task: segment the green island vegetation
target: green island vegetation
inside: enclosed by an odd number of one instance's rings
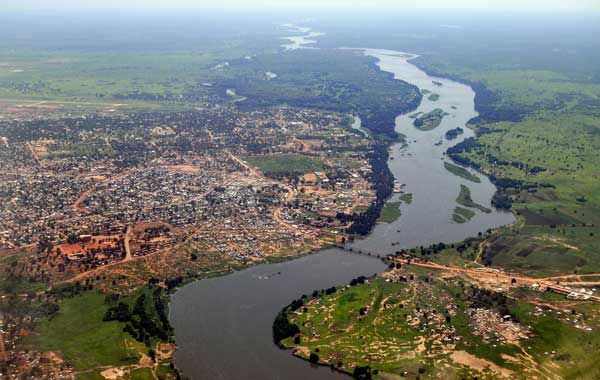
[[[420,112],[420,111],[409,115],[409,116],[411,119],[415,119],[424,112]]]
[[[468,209],[456,206],[453,212],[452,218],[454,222],[461,224],[469,221],[475,216],[475,212],[469,209]]]
[[[427,379],[447,378],[528,379],[532,376],[557,374],[564,378],[593,379],[600,371],[589,352],[600,349],[600,336],[579,327],[571,319],[576,318],[591,329],[600,328],[599,320],[590,314],[589,304],[576,304],[570,313],[564,314],[560,310],[544,309],[526,301],[518,301],[504,294],[478,287],[459,277],[440,276],[421,268],[389,264],[397,269],[375,278],[358,277],[348,285],[319,290],[292,303],[280,313],[274,338],[284,347],[292,348],[294,355],[349,373],[356,379],[386,379],[399,377]],[[528,290],[516,289],[512,296],[527,297]],[[556,299],[556,294],[542,294],[546,300]]]
[[[399,198],[401,201],[407,204],[411,204],[413,199],[413,194],[411,193],[403,193],[405,194],[401,194]]]
[[[269,176],[294,175],[296,176],[317,171],[322,171],[326,165],[322,160],[298,154],[273,154],[275,155],[245,157],[244,160],[254,167],[258,167],[265,175]]]
[[[444,162],[444,167],[450,172],[455,175],[475,183],[480,183],[481,181],[479,177],[473,174],[463,167],[453,164],[449,162]]]
[[[401,214],[400,206],[402,202],[386,202],[384,206],[378,219],[378,223],[391,223],[395,221],[400,218]]]
[[[431,101],[435,101],[439,100],[440,96],[439,94],[433,93],[429,95],[428,98]]]
[[[432,130],[436,128],[440,125],[442,120],[444,116],[449,115],[441,109],[437,108],[429,112],[419,115],[415,118],[413,122],[414,126],[423,131],[428,131]]]
[[[460,191],[456,201],[458,204],[466,207],[475,208],[482,212],[490,214],[491,210],[474,202],[471,197],[470,189],[466,186],[461,184],[460,187]]]

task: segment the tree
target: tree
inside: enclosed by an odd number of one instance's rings
[[[312,363],[318,363],[319,359],[319,358],[318,354],[315,353],[311,353],[309,357],[309,361]]]
[[[363,367],[361,366],[357,366],[354,370],[352,376],[354,379],[363,380],[371,380],[372,378],[371,368],[368,366]]]

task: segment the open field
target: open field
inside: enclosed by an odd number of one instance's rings
[[[112,297],[88,291],[63,300],[60,304],[60,311],[52,319],[41,322],[34,334],[26,339],[24,344],[37,350],[50,351],[64,360],[64,366],[71,368],[76,379],[101,379],[110,378],[110,373],[126,375],[130,378],[153,379],[159,371],[164,379],[175,379],[176,373],[169,367],[170,353],[162,352],[166,349],[172,351],[168,344],[161,343],[161,339],[150,331],[146,331],[146,338],[133,336],[130,332],[132,321],[127,322],[124,314],[120,314],[121,320],[109,320],[109,309],[116,307],[117,301],[128,307],[137,317],[142,326],[155,326],[160,323],[160,316],[151,290],[147,288],[126,297]],[[148,347],[156,355],[156,360],[151,360],[148,355]],[[139,313],[140,304],[145,312]],[[147,301],[140,303],[141,296]]]
[[[63,300],[60,304],[60,311],[55,317],[48,321],[42,322],[37,333],[27,340],[27,344],[42,350],[53,351],[59,354],[78,371],[88,370],[107,365],[128,365],[137,363],[141,357],[140,352],[144,349],[143,344],[136,342],[133,338],[123,331],[124,324],[117,322],[103,322],[103,318],[108,308],[104,301],[106,296],[91,293]]]
[[[313,158],[308,156],[293,154],[281,154],[277,155],[272,155],[248,157],[244,159],[251,165],[260,169],[266,176],[275,175],[279,175],[287,173],[294,175],[302,175],[306,173],[310,173],[324,170],[324,163],[321,159]]]
[[[461,145],[452,156],[463,164],[469,164],[488,174],[499,189],[496,205],[511,205],[521,221],[511,227],[500,229],[497,237],[483,256],[485,263],[530,273],[593,272],[599,269],[600,235],[600,157],[597,153],[600,148],[600,85],[593,81],[584,80],[583,75],[593,75],[593,69],[584,65],[562,65],[559,58],[546,62],[547,70],[536,70],[532,63],[527,71],[509,62],[510,57],[502,58],[504,70],[494,69],[486,63],[478,66],[471,62],[460,67],[455,63],[463,59],[454,57],[449,60],[423,59],[418,64],[430,72],[470,81],[477,93],[476,106],[481,116],[471,121],[478,137]]]

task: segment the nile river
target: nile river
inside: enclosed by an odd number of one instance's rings
[[[294,380],[347,378],[326,368],[315,368],[273,345],[271,326],[277,312],[294,299],[318,289],[344,284],[359,275],[370,275],[386,269],[379,259],[335,249],[330,249],[308,256],[283,263],[261,265],[222,277],[198,281],[183,287],[174,294],[170,306],[170,320],[173,325],[178,348],[175,357],[176,365],[193,380],[253,380],[286,379]],[[441,242],[456,242],[494,227],[511,223],[514,219],[513,214],[494,210],[487,214],[479,212],[467,223],[459,224],[452,221],[452,213],[461,184],[467,185],[475,202],[491,208],[490,201],[495,189],[486,177],[474,172],[481,179],[480,183],[471,182],[449,173],[443,166],[445,149],[474,134],[465,127],[466,122],[477,114],[474,109],[474,91],[469,87],[450,80],[431,77],[409,62],[412,55],[398,52],[364,49],[364,53],[377,58],[380,69],[394,74],[397,78],[439,95],[438,101],[429,100],[426,94],[417,111],[427,112],[440,107],[449,114],[437,128],[427,132],[416,129],[409,115],[397,116],[395,130],[406,136],[407,144],[396,144],[391,149],[389,166],[397,181],[404,185],[402,190],[413,195],[412,203],[401,205],[402,216],[395,222],[388,224],[378,224],[369,236],[352,244],[353,249],[376,254],[394,253],[400,247],[411,247]],[[464,129],[464,134],[451,141],[444,140],[445,131],[459,126]],[[390,201],[396,201],[399,195],[395,194]]]

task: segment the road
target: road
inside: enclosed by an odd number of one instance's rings
[[[590,281],[570,282],[566,283],[570,286],[561,285],[555,278],[539,278],[527,277],[519,275],[513,275],[500,272],[491,272],[488,270],[477,270],[462,268],[452,267],[440,264],[412,259],[398,258],[393,258],[391,261],[407,265],[413,265],[426,268],[445,271],[464,275],[482,280],[492,280],[501,282],[510,285],[514,279],[517,285],[525,284],[530,285],[536,284],[542,289],[549,289],[555,292],[566,295],[574,293],[581,297],[588,297],[587,299],[600,302],[600,296],[586,294],[577,289],[571,288],[574,286],[600,286],[600,281]],[[590,274],[586,276],[600,276],[599,274]],[[559,276],[560,279],[566,276]]]
[[[124,236],[124,247],[126,254],[124,261],[125,260],[126,261],[131,260],[132,256],[130,246],[130,241],[132,232],[132,228],[133,229],[131,225],[128,225]]]
[[[296,190],[295,190],[290,186],[286,184],[267,178],[261,173],[233,154],[227,150],[227,152],[231,159],[235,161],[240,165],[247,170],[254,176],[265,182],[279,185],[287,190],[287,194],[284,200],[285,203],[289,202],[293,199],[296,194]],[[276,208],[273,213],[273,218],[280,224],[288,228],[299,231],[303,233],[308,233],[308,232],[298,227],[289,224],[282,219],[280,215],[283,207],[282,206]]]
[[[85,212],[86,210],[80,207],[81,203],[96,190],[99,186],[104,185],[129,175],[132,172],[128,170],[123,172],[112,177],[106,179],[86,190],[76,199],[70,207],[80,212]]]

